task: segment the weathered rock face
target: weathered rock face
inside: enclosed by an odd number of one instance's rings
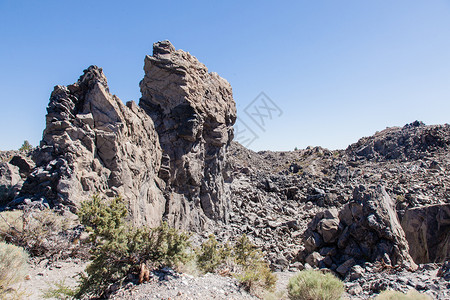
[[[339,212],[334,208],[317,214],[310,223],[308,228],[304,235],[305,250],[300,255],[300,259],[309,262],[315,262],[316,266],[331,268],[341,275],[345,275],[353,265],[367,262],[382,261],[394,265],[404,265],[415,268],[415,264],[408,252],[409,248],[403,231],[398,220],[394,207],[394,203],[382,186],[360,186],[354,190],[353,201],[346,205]]]
[[[142,95],[139,104],[153,119],[163,151],[163,162],[159,175],[167,182],[168,188],[164,194],[167,200],[165,216],[169,223],[185,228],[201,226],[209,219],[227,222],[230,209],[230,195],[228,183],[226,152],[233,135],[232,127],[236,118],[236,110],[231,87],[228,82],[214,73],[209,73],[206,67],[190,54],[174,48],[169,41],[154,43],[153,56],[147,56],[145,60],[145,76],[140,84]]]
[[[6,151],[0,153],[0,205],[5,206],[18,195],[26,178],[35,166],[33,161],[31,160],[29,152],[15,151]]]
[[[450,259],[450,203],[415,208],[407,210],[404,215],[401,223],[410,247],[409,252],[416,263],[443,262]]]
[[[156,175],[160,168],[161,154],[158,137],[154,129],[153,121],[133,102],[128,102],[126,106],[115,96],[110,94],[105,76],[100,68],[91,65],[76,83],[68,86],[56,86],[51,96],[46,118],[46,126],[40,146],[34,157],[37,166],[27,179],[21,191],[22,199],[29,198],[47,203],[51,206],[62,206],[69,207],[73,210],[84,200],[96,193],[103,193],[109,196],[123,196],[129,204],[134,223],[158,224],[164,211],[165,201],[161,191],[165,183]]]
[[[6,204],[10,201],[16,196],[19,191],[23,181],[22,180],[19,173],[19,168],[7,162],[1,162],[0,165],[0,205]]]

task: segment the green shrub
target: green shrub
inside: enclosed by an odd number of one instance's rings
[[[330,273],[323,274],[322,272],[313,270],[305,270],[307,271],[302,271],[295,275],[289,280],[288,287],[288,294],[290,299],[297,300],[329,300],[340,299],[344,291],[344,283]]]
[[[235,276],[246,290],[257,295],[259,295],[266,291],[272,291],[274,290],[277,279],[276,275],[272,273],[267,263],[265,262],[259,262],[251,266],[247,267],[240,273]]]
[[[19,151],[28,152],[33,148],[31,144],[27,141],[29,140],[25,140],[21,147],[20,146]]]
[[[238,274],[236,276],[245,289],[256,294],[258,294],[265,290],[271,291],[274,289],[277,279],[276,275],[272,273],[267,262],[265,261],[262,253],[255,245],[251,243],[247,236],[244,233],[237,241],[233,249],[235,257],[236,263],[242,267],[242,271]]]
[[[77,297],[84,295],[98,296],[103,297],[112,284],[121,284],[127,275],[135,272],[137,267],[142,263],[157,266],[163,265],[172,266],[185,262],[190,259],[187,249],[189,245],[189,234],[179,233],[175,228],[169,228],[166,223],[159,227],[152,229],[145,227],[135,228],[126,222],[127,210],[121,198],[116,198],[111,201],[102,200],[99,196],[95,196],[90,200],[83,202],[78,213],[81,222],[91,234],[90,238],[93,244],[91,253],[92,263],[86,268],[87,276],[82,278]]]
[[[422,294],[413,289],[407,292],[407,294],[397,291],[389,290],[381,292],[375,299],[378,300],[430,300],[432,299],[428,295]]]
[[[261,259],[262,258],[262,254],[253,243],[249,240],[249,238],[244,234],[237,240],[234,249],[234,253],[236,261],[239,264],[246,267]]]
[[[27,264],[28,256],[26,252],[21,248],[13,245],[2,242],[0,242],[0,299],[6,299],[17,298],[17,291],[11,287],[12,285],[21,282],[26,274],[27,270]]]
[[[232,247],[227,244],[219,244],[212,234],[201,246],[197,253],[197,266],[204,272],[215,272],[221,269],[221,273],[225,274],[224,269],[230,268],[230,273],[235,276],[245,289],[255,294],[259,294],[267,290],[273,290],[277,279],[270,269],[267,263],[264,259],[262,252],[253,244],[250,241],[246,235],[241,236]]]
[[[231,256],[231,250],[229,245],[225,245],[221,244],[216,240],[214,235],[210,235],[208,239],[203,243],[200,248],[197,252],[196,262],[201,271],[206,272],[215,272],[219,267],[225,263],[227,259]]]

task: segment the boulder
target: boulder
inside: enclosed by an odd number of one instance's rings
[[[1,162],[0,165],[0,205],[6,204],[14,198],[17,194],[21,187],[23,182],[20,175],[19,168],[7,162]]]
[[[304,250],[298,256],[300,260],[307,258],[311,259],[312,253],[318,252],[329,257],[328,262],[324,261],[325,265],[330,265],[331,261],[339,265],[335,271],[344,276],[353,265],[368,262],[383,261],[388,264],[405,266],[412,269],[417,268],[408,251],[408,244],[394,208],[394,203],[382,186],[358,186],[353,193],[353,200],[342,208],[339,212],[335,210],[327,210],[319,213],[313,218],[303,236]]]
[[[307,256],[305,261],[311,266],[314,267],[318,267],[320,262],[325,258],[317,252],[314,252]]]
[[[349,272],[352,267],[356,264],[355,260],[352,258],[351,258],[347,260],[336,269],[336,272],[343,276],[348,272]]]
[[[356,222],[354,227],[355,231],[361,231],[361,227],[366,232],[358,236],[363,239],[358,241],[363,249],[365,245],[374,244],[377,246],[377,250],[371,254],[375,260],[381,259],[386,253],[394,265],[405,265],[416,269],[416,265],[409,254],[409,247],[395,210],[395,203],[387,193],[384,187],[379,186],[360,186],[356,188],[353,193],[353,200],[362,207],[363,218]]]
[[[405,233],[406,238],[409,244],[409,252],[416,263],[425,263],[436,262],[440,263],[450,259],[450,203],[433,205],[408,209],[403,216],[401,224]]]
[[[339,226],[339,219],[335,218],[331,219],[324,219],[319,222],[318,227],[318,231],[321,236],[322,236],[325,243],[330,243],[334,242],[338,238]]]
[[[18,167],[20,172],[21,176],[26,177],[31,173],[35,166],[34,162],[26,155],[21,154],[13,156],[9,162],[11,164]]]

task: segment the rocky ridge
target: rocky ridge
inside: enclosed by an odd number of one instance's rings
[[[441,147],[412,147],[411,157],[378,160],[357,155],[352,149],[359,149],[365,140],[371,139],[365,138],[358,142],[359,146],[352,145],[346,150],[331,151],[320,147],[310,147],[306,149],[289,152],[262,151],[257,153],[247,149],[236,143],[232,144],[230,156],[234,179],[232,184],[233,202],[233,214],[230,231],[234,233],[224,235],[232,236],[242,231],[254,237],[256,242],[272,256],[281,262],[292,261],[295,252],[300,248],[299,238],[307,228],[308,222],[319,212],[332,208],[339,209],[353,200],[354,189],[360,186],[379,185],[383,186],[394,204],[400,221],[405,212],[413,208],[431,205],[441,205],[449,202],[449,171],[450,157],[446,143]],[[432,133],[448,139],[450,135],[450,125],[427,126],[419,123],[419,126],[408,125],[402,128],[388,129],[378,134],[378,139],[382,140],[383,135],[390,139],[396,132],[398,136],[410,135],[412,140],[427,140],[420,135]],[[412,157],[422,156],[418,161]],[[221,230],[216,230],[219,235]]]

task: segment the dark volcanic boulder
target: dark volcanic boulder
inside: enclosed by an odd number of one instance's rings
[[[319,266],[328,267],[343,275],[354,265],[367,262],[383,261],[388,264],[405,266],[415,268],[415,264],[408,252],[409,248],[403,231],[394,208],[394,203],[382,186],[360,186],[354,189],[353,200],[339,211],[335,210],[327,210],[316,215],[309,224],[303,238],[305,249],[300,255],[300,261],[310,257],[312,253],[317,252],[324,258],[316,264]]]
[[[15,197],[19,191],[21,187],[23,182],[19,172],[19,168],[7,162],[0,162],[0,205],[5,205]]]
[[[404,215],[401,223],[410,247],[410,253],[415,262],[419,263],[442,262],[450,259],[450,205],[448,203],[415,208],[407,210]]]

